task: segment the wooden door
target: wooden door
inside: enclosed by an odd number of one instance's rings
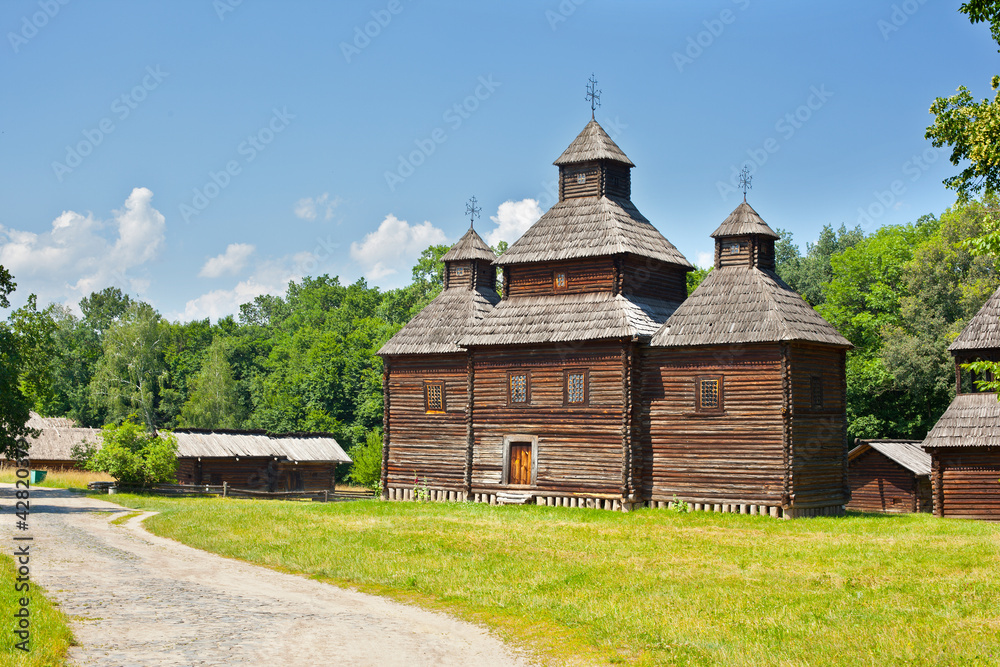
[[[531,470],[532,466],[531,457],[531,451],[532,447],[530,443],[511,443],[510,448],[510,468],[509,483],[513,485],[531,485]]]

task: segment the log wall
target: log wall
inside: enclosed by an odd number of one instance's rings
[[[682,349],[649,348],[642,361],[643,385],[639,419],[644,442],[645,498],[654,502],[668,502],[674,498],[691,503],[729,505],[778,506],[782,504],[784,476],[781,359],[778,344],[718,346]],[[696,380],[703,375],[723,375],[723,412],[716,414],[699,413],[696,409]]]
[[[622,272],[623,276],[621,291],[624,295],[659,299],[679,303],[685,300],[687,296],[686,270],[649,258],[627,255],[622,262]]]
[[[621,497],[622,477],[623,419],[622,344],[589,343],[572,346],[548,346],[537,348],[483,348],[475,351],[474,440],[471,492],[475,494],[494,494],[506,489],[523,489],[504,485],[504,436],[517,435],[537,437],[536,462],[537,474],[532,493]],[[589,403],[585,406],[567,406],[564,402],[564,372],[568,369],[587,369]],[[507,397],[508,374],[511,370],[530,374],[530,405],[510,406]]]
[[[878,512],[895,512],[902,513],[924,511],[930,511],[930,498],[929,479],[924,486],[918,483],[918,477],[911,471],[872,448],[851,460],[849,468],[849,477],[851,493],[851,499],[846,508],[857,511]]]
[[[292,491],[299,490],[312,491],[333,490],[336,464],[329,462],[291,462],[268,457],[247,457],[207,458],[182,457],[178,459],[177,477],[180,484],[208,484],[217,485],[225,483],[234,488],[267,491]]]
[[[385,488],[422,486],[459,491],[464,489],[467,432],[466,415],[467,391],[467,354],[425,355],[392,358],[386,386],[391,396],[387,413],[391,426],[385,462]],[[444,381],[445,413],[428,413],[425,406],[424,381]]]
[[[792,437],[790,451],[792,466],[790,485],[791,499],[794,506],[802,508],[847,504],[849,497],[846,427],[846,353],[841,349],[823,346],[797,344],[789,347],[789,371],[791,386]],[[813,378],[818,378],[822,387],[822,405],[813,406]]]
[[[932,458],[934,489],[934,514],[939,517],[980,519],[1000,522],[1000,447],[980,448],[955,447],[930,450]]]
[[[611,257],[555,262],[545,262],[523,265],[508,266],[508,282],[509,288],[508,297],[531,295],[550,295],[556,293],[554,286],[554,272],[565,271],[567,275],[567,287],[558,293],[578,293],[602,291],[611,292],[615,286],[615,267]]]

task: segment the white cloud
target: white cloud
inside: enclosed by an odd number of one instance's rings
[[[216,278],[226,274],[235,275],[244,269],[249,258],[255,250],[255,246],[241,243],[235,243],[229,245],[224,253],[207,260],[199,273],[200,277]]]
[[[137,187],[132,191],[121,209],[113,211],[111,220],[98,220],[90,212],[86,216],[73,211],[65,211],[52,222],[51,230],[41,233],[16,230],[0,225],[0,263],[12,273],[23,288],[38,294],[41,302],[67,299],[73,301],[108,286],[116,285],[130,292],[143,293],[150,283],[142,276],[127,276],[128,271],[138,268],[157,257],[165,239],[165,217],[151,205],[153,194],[148,188]]]
[[[295,205],[294,210],[295,215],[301,219],[308,220],[315,220],[321,216],[326,220],[331,220],[333,217],[334,209],[343,201],[338,197],[331,200],[328,192],[323,194],[315,198],[308,197],[300,199]]]
[[[447,240],[444,232],[426,221],[420,224],[412,225],[389,214],[382,222],[377,230],[366,235],[363,241],[351,243],[350,257],[360,264],[367,279],[376,280],[395,273],[403,266],[408,272],[421,252],[430,245],[443,244]]]
[[[495,247],[500,240],[505,241],[509,244],[513,244],[529,227],[541,217],[543,213],[537,200],[528,198],[518,201],[507,201],[499,205],[496,217],[491,215],[491,220],[496,224],[495,228],[488,233],[485,240],[491,246]]]
[[[239,282],[231,289],[215,289],[187,302],[182,312],[169,314],[168,318],[172,320],[188,321],[209,318],[216,320],[225,316],[238,314],[241,305],[253,301],[257,296],[265,294],[283,296],[290,281],[299,281],[302,277],[300,269],[304,261],[301,253],[258,263],[251,276]]]
[[[695,264],[698,268],[708,268],[714,266],[714,253],[706,252],[697,252]]]

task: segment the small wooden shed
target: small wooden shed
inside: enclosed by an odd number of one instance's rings
[[[931,456],[921,447],[922,441],[902,440],[858,440],[848,456],[851,499],[847,506],[849,510],[875,512],[932,512],[932,502],[930,476],[931,470]]]
[[[227,484],[234,488],[264,491],[311,491],[334,490],[336,465],[352,462],[331,434],[322,433],[269,434],[262,431],[179,429],[174,431],[178,444],[178,481],[182,484]]]
[[[27,425],[31,428],[40,430],[40,435],[36,438],[28,438],[29,449],[28,456],[32,469],[52,471],[78,469],[81,468],[72,456],[73,447],[88,442],[101,446],[100,429],[78,427],[73,420],[66,418],[56,418],[42,417],[32,412]],[[6,465],[14,462],[4,461]]]
[[[970,321],[949,348],[955,359],[956,381],[956,397],[926,437],[922,445],[932,458],[933,507],[935,516],[1000,521],[1000,406],[996,393],[977,391],[973,377],[961,368],[962,364],[977,360],[1000,361],[1000,289],[998,289]]]

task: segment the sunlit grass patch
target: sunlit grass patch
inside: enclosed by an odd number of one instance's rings
[[[73,638],[64,615],[46,598],[44,590],[33,581],[29,581],[30,591],[19,591],[15,589],[17,573],[11,556],[0,555],[0,618],[4,619],[0,627],[0,664],[23,667],[51,667],[65,664],[65,657]],[[15,615],[21,608],[20,598],[28,598],[30,636],[27,653],[15,647],[22,639],[14,635]]]
[[[996,630],[1000,613],[1000,526],[968,521],[937,520],[926,515],[888,517],[864,515],[785,521],[765,517],[644,510],[626,514],[575,508],[396,502],[315,503],[118,496],[117,502],[162,513],[146,521],[152,531],[217,553],[449,611],[496,628],[506,640],[531,647],[557,664],[570,659],[637,664],[746,665],[997,664],[1000,646]]]
[[[50,488],[65,488],[86,489],[89,482],[96,481],[113,481],[113,478],[105,473],[75,470],[65,470],[61,471],[49,471],[46,476],[45,481],[31,485]],[[3,465],[0,469],[0,483],[13,483],[19,479],[16,475],[16,468]]]

